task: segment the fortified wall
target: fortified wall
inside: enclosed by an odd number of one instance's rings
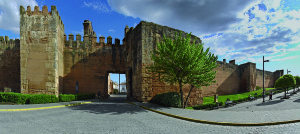
[[[81,35],[77,34],[74,41],[74,35],[70,33],[67,40],[64,30],[64,25],[55,6],[51,6],[51,10],[49,13],[47,6],[43,6],[42,11],[40,11],[38,6],[34,6],[34,12],[29,5],[26,11],[23,6],[20,6],[20,40],[11,40],[6,36],[0,38],[0,91],[9,90],[24,94],[52,94],[58,96],[60,94],[75,94],[77,88],[79,93],[101,93],[101,97],[108,97],[109,90],[109,73],[119,73],[126,74],[126,81],[127,97],[145,102],[149,101],[158,93],[163,93],[173,91],[179,92],[179,84],[173,85],[163,82],[159,82],[158,78],[152,79],[148,78],[151,74],[146,71],[145,67],[152,65],[151,55],[150,51],[157,49],[157,42],[162,42],[164,33],[167,38],[174,38],[175,30],[179,34],[180,30],[143,21],[140,22],[135,28],[126,26],[124,32],[123,45],[120,44],[120,40],[116,38],[114,44],[112,44],[112,37],[108,36],[105,44],[105,37],[100,36],[98,43],[96,34],[93,30],[92,23],[88,20],[84,20],[83,26],[84,32],[83,41]],[[257,64],[249,62],[241,65],[235,65],[235,60],[229,61],[229,65],[224,58],[223,62],[217,61],[220,65],[212,71],[217,71],[216,78],[217,82],[201,89],[194,88],[189,99],[188,106],[199,105],[203,103],[203,97],[214,95],[216,92],[220,95],[247,92],[255,90],[255,86],[262,86],[262,71],[255,68]],[[265,71],[265,87],[273,87],[276,80],[283,75],[283,70],[273,72]],[[184,97],[186,97],[191,87],[189,84],[183,86]],[[202,43],[200,39],[192,34],[191,43],[196,39],[195,44]],[[183,31],[182,35],[185,39],[187,33]]]
[[[173,85],[163,82],[159,82],[157,78],[153,79],[147,78],[152,74],[147,72],[145,67],[153,65],[153,61],[151,59],[151,55],[150,51],[157,50],[157,42],[161,42],[163,39],[163,35],[165,34],[167,38],[171,38],[175,39],[175,31],[180,32],[180,30],[175,29],[165,26],[163,26],[152,23],[142,21],[134,28],[125,28],[125,37],[123,40],[124,44],[126,44],[126,49],[128,54],[127,59],[128,74],[132,74],[132,80],[130,78],[131,76],[127,76],[127,89],[133,89],[133,93],[127,94],[129,95],[132,94],[133,98],[139,101],[149,101],[158,93],[172,92],[173,91],[179,92],[179,87],[178,83]],[[260,83],[256,84],[257,81],[263,81],[260,78],[262,74],[259,73],[257,74],[256,64],[250,62],[240,65],[236,65],[234,60],[229,61],[229,63],[226,63],[226,59],[223,59],[223,63],[222,61],[216,61],[219,66],[212,70],[217,71],[215,80],[217,80],[217,82],[210,85],[201,89],[194,88],[191,93],[188,102],[188,106],[197,105],[202,104],[203,97],[211,96],[216,94],[222,95],[246,92],[255,91],[256,85],[262,87]],[[272,72],[266,71],[265,76],[265,87],[273,87],[275,82],[279,77],[283,75],[283,70]],[[187,97],[189,91],[191,87],[188,83],[182,87],[184,94],[184,98]],[[200,39],[192,34],[190,43],[192,43],[196,37],[195,44],[202,43]],[[182,31],[182,36],[185,38],[188,33]]]
[[[20,40],[18,39],[12,40],[14,39],[9,39],[8,35],[7,37],[6,35],[4,40],[3,36],[0,36],[0,92],[4,92],[4,88],[10,88],[11,91],[16,92],[20,92]]]
[[[66,34],[64,37],[65,42],[64,53],[64,67],[63,86],[63,90],[59,92],[66,94],[75,94],[76,84],[77,80],[79,84],[79,93],[94,93],[98,94],[98,91],[100,91],[102,97],[107,97],[109,92],[109,78],[108,80],[109,73],[126,73],[126,64],[125,59],[126,53],[126,49],[124,45],[120,45],[120,40],[115,37],[115,44],[112,44],[112,37],[108,36],[107,39],[107,43],[105,43],[105,37],[99,37],[99,43],[97,40],[96,34],[93,30],[91,21],[85,20],[83,24],[84,28],[84,34],[83,41],[81,41],[81,35],[77,34],[76,37],[76,41],[74,41],[74,37],[73,33],[69,34],[69,40],[66,40]]]

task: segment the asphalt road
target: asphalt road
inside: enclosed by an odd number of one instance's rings
[[[126,97],[126,95],[112,95],[111,99],[100,102],[96,102],[74,106],[58,108],[27,111],[0,111],[0,134],[66,134],[125,134],[171,134],[195,133],[208,134],[212,133],[217,134],[262,134],[264,133],[269,134],[295,134],[300,133],[300,123],[285,124],[272,126],[248,127],[243,127],[225,126],[206,124],[196,123],[169,117],[146,110],[134,105],[132,105],[123,101]]]

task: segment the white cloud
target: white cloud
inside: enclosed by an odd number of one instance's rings
[[[115,32],[115,30],[114,29],[110,29],[107,31],[111,32]]]
[[[294,59],[300,57],[300,56],[290,56],[292,57],[287,57],[279,59],[274,59],[271,61],[280,61]]]
[[[279,0],[205,0],[198,1],[190,0],[179,0],[175,1],[171,0],[166,0],[162,1],[156,0],[149,1],[129,0],[125,1],[113,0],[108,0],[108,3],[111,7],[111,9],[123,15],[132,17],[170,27],[192,33],[200,38],[204,44],[206,50],[209,46],[211,51],[219,56],[228,60],[236,59],[236,62],[261,61],[256,57],[262,57],[262,55],[267,55],[270,57],[280,59],[285,56],[290,51],[300,50],[298,48],[294,48],[286,49],[287,45],[285,44],[300,42],[300,22],[300,12],[295,10],[287,12],[283,12],[282,5],[283,1]],[[223,33],[223,35],[210,37],[211,38],[202,38],[205,36],[214,34],[215,33]],[[276,12],[268,12],[271,10]]]
[[[84,1],[84,3],[83,1],[84,6],[88,7],[92,7],[94,10],[103,11],[101,12],[106,12],[106,13],[111,11],[109,10],[108,6],[103,3],[99,2],[90,2],[88,3]]]
[[[34,6],[38,6],[37,2],[34,0],[1,0],[0,5],[0,29],[6,30],[10,30],[11,31],[15,34],[20,34],[19,25],[20,22],[19,17],[20,5],[22,5],[27,11],[27,6],[31,6],[32,11],[34,8]],[[41,6],[39,6],[40,8],[41,11]]]

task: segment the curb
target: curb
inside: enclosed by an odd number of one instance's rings
[[[233,126],[259,126],[276,125],[292,123],[300,122],[300,120],[294,120],[278,122],[274,122],[258,123],[238,123],[222,122],[218,122],[203,120],[198,120],[185,117],[175,115],[151,109],[143,106],[138,106],[140,107],[147,110],[151,110],[150,111],[165,115],[176,118],[184,120],[189,121],[200,123],[212,124],[216,125]],[[131,104],[135,105],[137,105],[133,103],[125,100],[122,101],[124,101]]]
[[[57,108],[70,106],[74,106],[77,105],[90,103],[95,102],[99,102],[97,101],[91,101],[89,102],[84,102],[72,104],[65,105],[57,106],[44,107],[34,108],[20,109],[0,109],[0,111],[24,111],[37,110],[44,109]],[[105,99],[100,100],[98,101],[103,101],[111,98],[107,98]]]

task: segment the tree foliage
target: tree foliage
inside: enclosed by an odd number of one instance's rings
[[[152,53],[151,58],[155,63],[149,67],[146,67],[146,69],[149,69],[148,73],[152,73],[152,75],[147,78],[152,78],[159,77],[159,81],[162,82],[162,81],[170,83],[171,85],[179,83],[181,98],[181,105],[184,109],[186,105],[183,105],[183,93],[182,88],[183,84],[191,84],[191,88],[187,97],[186,102],[187,102],[190,94],[193,88],[194,87],[201,88],[201,86],[208,86],[212,83],[216,83],[216,81],[212,81],[215,77],[216,72],[211,70],[219,65],[215,63],[219,56],[210,55],[211,53],[208,54],[210,47],[203,53],[203,44],[195,44],[196,38],[191,45],[190,41],[191,33],[187,34],[186,38],[181,37],[181,31],[178,38],[176,31],[175,33],[175,40],[173,41],[164,35],[164,43],[162,40],[160,44],[157,41],[157,48],[159,51],[154,50],[154,53]],[[156,77],[155,74],[160,74]]]
[[[298,86],[299,88],[300,84],[300,77],[298,76],[294,76],[294,77],[296,81],[296,86]]]
[[[296,85],[296,81],[294,77],[290,74],[286,74],[286,75],[281,76],[275,83],[274,87],[277,88],[283,88],[285,91],[285,99],[286,97],[286,91],[288,88]]]

